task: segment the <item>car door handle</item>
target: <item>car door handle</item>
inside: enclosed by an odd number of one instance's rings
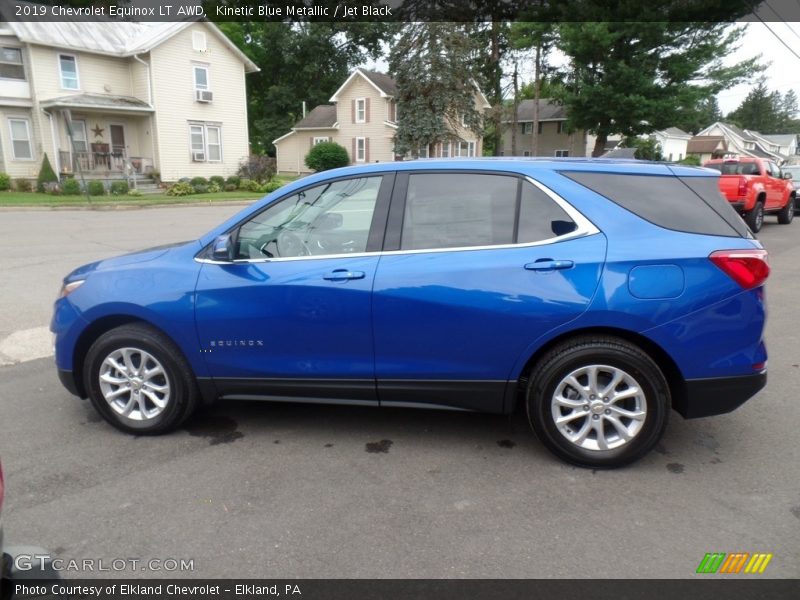
[[[574,262],[570,260],[539,259],[532,263],[525,264],[524,267],[527,270],[545,272],[557,270],[562,270],[571,268],[574,266]]]
[[[345,269],[337,269],[323,276],[324,280],[335,281],[341,281],[358,279],[362,279],[365,277],[365,273],[361,271],[352,271]]]

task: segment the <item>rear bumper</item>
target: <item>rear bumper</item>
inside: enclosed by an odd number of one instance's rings
[[[765,370],[759,373],[743,376],[702,379],[686,380],[686,397],[676,400],[673,406],[677,412],[687,419],[697,418],[727,413],[733,411],[753,396],[765,386],[767,381],[767,372]]]
[[[738,212],[743,212],[745,207],[745,202],[743,201],[729,201],[730,204],[732,208]]]

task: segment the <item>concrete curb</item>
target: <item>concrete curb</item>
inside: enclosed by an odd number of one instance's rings
[[[245,200],[215,201],[167,204],[137,205],[110,204],[102,205],[43,206],[0,206],[0,212],[18,212],[61,211],[108,211],[121,210],[119,211],[159,208],[193,207],[204,206],[248,206],[261,199]]]

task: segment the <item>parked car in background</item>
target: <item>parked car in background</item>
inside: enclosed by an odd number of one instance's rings
[[[785,165],[781,167],[784,174],[788,173],[791,177],[791,183],[795,192],[795,196],[794,211],[796,215],[800,210],[800,204],[797,200],[797,193],[800,188],[800,165]]]
[[[720,190],[730,203],[742,216],[752,231],[757,233],[762,227],[765,214],[777,214],[779,224],[790,224],[794,216],[796,192],[788,174],[783,173],[775,163],[770,160],[748,157],[725,159],[714,159],[707,162],[703,166],[719,171],[721,175],[719,179]]]
[[[732,411],[766,384],[763,285],[769,273],[766,251],[718,192],[718,175],[707,169],[633,161],[472,159],[383,163],[326,171],[284,186],[196,240],[88,264],[67,275],[52,320],[59,377],[69,391],[90,401],[110,424],[131,434],[159,434],[178,428],[200,404],[237,398],[379,406],[443,408],[502,413],[524,408],[532,427],[549,450],[568,462],[587,467],[618,467],[644,456],[662,436],[671,407],[688,419]]]

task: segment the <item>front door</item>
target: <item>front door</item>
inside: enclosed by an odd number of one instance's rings
[[[379,175],[342,179],[310,187],[273,203],[233,230],[235,261],[227,263],[207,263],[202,266],[196,290],[196,324],[204,358],[222,396],[253,396],[282,399],[335,399],[345,402],[376,404],[371,295],[393,176]]]
[[[459,172],[399,174],[396,188],[408,192],[393,201],[386,241],[389,251],[380,260],[373,293],[375,332],[376,372],[380,405],[428,404],[496,412],[502,411],[507,382],[513,378],[513,367],[540,336],[584,313],[598,285],[606,246],[605,237],[568,205],[563,206],[529,181],[510,175]],[[399,239],[394,239],[393,223],[403,223]]]
[[[111,152],[116,156],[123,156],[126,149],[124,127],[121,125],[109,125],[111,141]]]

